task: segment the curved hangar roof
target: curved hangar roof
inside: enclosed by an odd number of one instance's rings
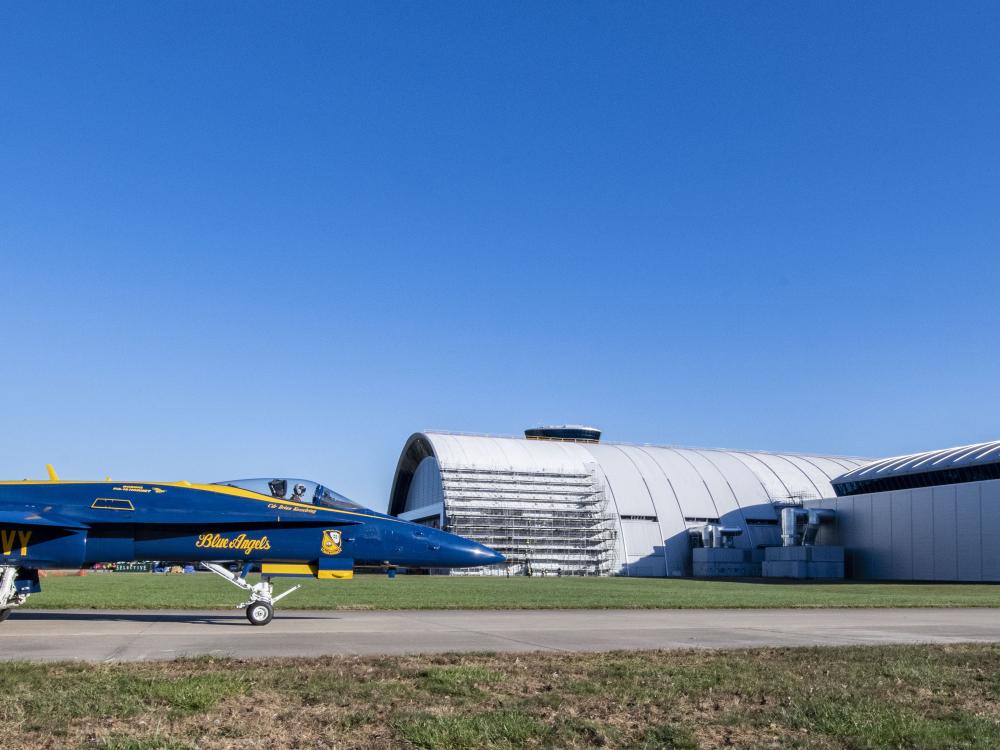
[[[838,496],[842,496],[1000,478],[1000,441],[987,442],[895,457],[879,460],[848,472],[834,479],[833,485]]]
[[[619,543],[618,558],[626,571],[645,560],[652,564],[637,575],[682,575],[688,553],[687,528],[709,520],[744,529],[737,545],[752,548],[762,543],[778,543],[777,515],[772,503],[834,496],[831,479],[869,463],[863,459],[785,453],[687,448],[466,435],[427,431],[410,436],[399,459],[389,504],[389,514],[396,515],[441,502],[447,515],[448,499],[441,471],[511,472],[519,474],[574,475],[589,473],[602,483],[613,515],[617,518]],[[498,487],[497,499],[511,499]]]

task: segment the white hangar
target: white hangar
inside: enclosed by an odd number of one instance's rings
[[[505,554],[510,562],[506,569],[481,571],[496,574],[552,574],[680,576],[691,575],[691,530],[715,523],[736,531],[735,547],[752,548],[781,544],[780,507],[833,496],[832,479],[869,463],[863,459],[783,453],[600,443],[600,431],[589,427],[563,426],[528,429],[524,438],[428,432],[414,434],[407,440],[399,460],[389,503],[389,513],[411,521],[444,528],[486,544]]]

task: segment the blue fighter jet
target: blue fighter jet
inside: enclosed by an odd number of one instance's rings
[[[433,528],[417,525],[362,507],[317,482],[282,478],[238,480],[208,484],[173,482],[61,481],[49,465],[49,481],[0,482],[0,622],[32,594],[40,591],[39,570],[51,568],[78,568],[104,561],[169,560],[200,562],[202,566],[248,593],[248,600],[240,605],[252,625],[265,625],[272,620],[274,603],[300,587],[295,586],[275,596],[271,577],[304,576],[330,580],[352,578],[355,565],[399,566],[425,568],[479,567],[501,563],[505,557],[480,543]],[[246,578],[253,569],[261,570],[261,582],[250,584]]]

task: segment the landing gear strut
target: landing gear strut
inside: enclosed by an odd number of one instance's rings
[[[269,579],[263,579],[252,586],[244,579],[250,570],[250,565],[245,566],[241,572],[232,572],[222,565],[217,563],[201,562],[202,567],[212,572],[250,594],[249,600],[236,606],[240,609],[245,609],[247,618],[252,625],[259,626],[267,625],[273,618],[274,604],[302,586],[296,585],[276,596],[273,595],[273,587]]]
[[[18,591],[16,587],[18,568],[11,566],[0,566],[0,623],[10,616],[13,608],[19,606],[25,602],[29,595]]]

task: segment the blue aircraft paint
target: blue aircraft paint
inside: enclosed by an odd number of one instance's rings
[[[110,482],[53,482],[0,483],[0,565],[20,568],[18,579],[37,585],[37,569],[61,567],[73,568],[104,561],[161,560],[297,564],[310,564],[318,570],[349,570],[358,564],[443,568],[472,567],[501,563],[505,558],[484,545],[440,530],[416,525],[362,507],[337,508],[318,504],[322,485],[316,485],[316,503],[297,495],[292,501],[225,486]]]

